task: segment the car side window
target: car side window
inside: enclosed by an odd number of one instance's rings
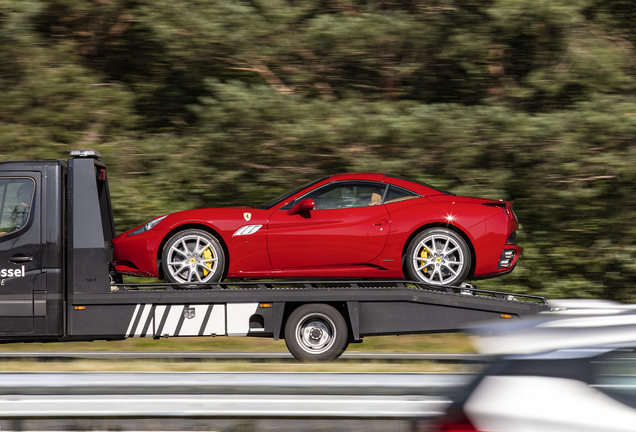
[[[385,204],[416,198],[420,198],[420,195],[407,189],[394,185],[390,185],[387,196],[385,200]]]
[[[621,348],[595,358],[591,362],[593,377],[592,387],[593,387],[620,402],[631,407],[636,408],[636,348]]]
[[[363,181],[342,181],[328,184],[314,191],[295,200],[292,205],[294,205],[302,199],[310,198],[314,200],[315,210],[350,208],[372,206],[382,204],[382,198],[386,189],[386,184],[377,182]],[[282,209],[291,208],[291,205],[287,205]]]
[[[8,233],[17,231],[25,227],[29,219],[33,200],[33,194],[35,187],[35,182],[29,178],[5,178],[0,180],[0,236]]]

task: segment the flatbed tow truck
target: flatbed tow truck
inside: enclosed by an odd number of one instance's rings
[[[155,283],[114,283],[122,280],[110,267],[115,228],[105,165],[96,151],[73,151],[69,160],[12,161],[0,163],[0,342],[38,342],[120,340],[133,337],[220,336],[248,336],[284,339],[291,353],[302,361],[318,361],[336,359],[350,343],[360,343],[365,336],[413,334],[459,331],[469,325],[486,320],[517,320],[551,308],[544,297],[481,290],[469,285],[460,287],[440,286],[408,281],[385,281],[369,280],[284,282],[262,281],[183,285]]]

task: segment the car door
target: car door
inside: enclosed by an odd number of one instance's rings
[[[363,263],[370,261],[378,256],[384,248],[390,228],[389,215],[381,200],[386,190],[386,184],[368,181],[343,181],[329,183],[291,202],[272,214],[268,223],[267,240],[272,269],[341,265]],[[314,201],[314,209],[289,215],[289,210],[300,201],[308,198]]]
[[[39,281],[38,276],[41,272],[41,232],[39,215],[41,174],[37,172],[11,171],[1,171],[0,176],[0,334],[26,333],[33,332],[34,306],[33,298],[34,285]]]

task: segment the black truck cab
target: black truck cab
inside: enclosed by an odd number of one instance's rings
[[[108,292],[110,288],[108,263],[112,254],[110,242],[115,232],[105,167],[97,158],[99,154],[95,152],[78,151],[73,153],[74,158],[67,161],[51,160],[7,162],[0,163],[0,340],[20,336],[20,339],[59,340],[67,334],[65,327],[65,305],[75,292]],[[74,286],[73,290],[67,292],[64,286]]]

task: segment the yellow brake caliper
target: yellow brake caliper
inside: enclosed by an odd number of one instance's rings
[[[203,251],[203,255],[205,260],[212,259],[213,257],[213,253],[211,249],[207,248]],[[203,265],[211,270],[212,269],[211,264],[212,263],[206,263]],[[204,268],[203,271],[203,275],[206,276],[211,272],[209,271]]]
[[[428,258],[430,252],[426,248],[422,248],[422,250],[420,254],[420,257],[426,259]],[[423,270],[423,273],[427,273],[427,267],[426,266]]]

